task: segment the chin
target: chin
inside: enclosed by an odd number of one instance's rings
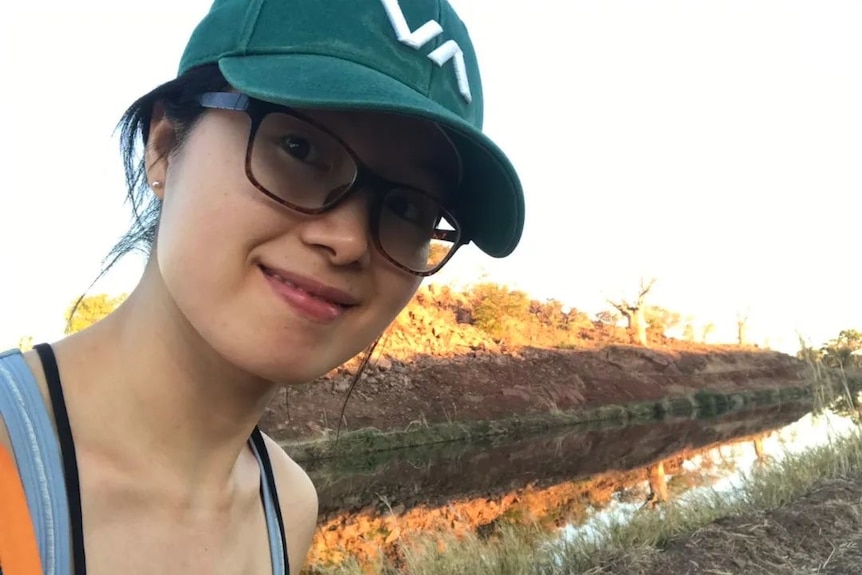
[[[233,322],[213,322],[211,318],[204,318],[208,320],[197,330],[201,337],[226,363],[233,366],[238,372],[247,374],[252,378],[279,385],[290,385],[307,383],[327,374],[360,353],[372,343],[376,334],[370,330],[349,329],[354,326],[341,326],[332,330],[312,330],[297,322],[290,325],[280,322],[261,321],[239,324]],[[226,329],[226,323],[233,329]]]
[[[263,346],[253,349],[235,350],[231,353],[224,354],[225,358],[242,371],[251,375],[255,378],[277,385],[294,385],[308,383],[325,375],[346,361],[351,358],[320,357],[320,348],[313,352],[298,351],[295,347],[290,351],[278,353],[274,350],[261,355],[261,350],[266,350],[268,346]]]
[[[318,370],[308,369],[291,369],[292,366],[279,366],[266,372],[265,379],[274,384],[281,386],[289,386],[300,385],[310,383],[325,375],[340,364],[327,368]]]

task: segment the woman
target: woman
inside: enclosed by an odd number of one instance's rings
[[[47,573],[103,574],[170,573],[299,573],[312,538],[317,514],[316,492],[306,474],[256,426],[277,386],[312,381],[369,347],[412,297],[422,278],[438,271],[460,246],[472,241],[490,256],[506,257],[518,244],[523,224],[523,195],[511,163],[481,132],[482,92],[475,54],[466,30],[446,0],[217,0],[187,44],[177,77],[132,104],[121,122],[129,195],[137,223],[114,250],[116,258],[141,247],[150,253],[140,284],[118,310],[91,328],[29,353],[7,352],[0,361],[0,380],[5,393],[3,446],[15,453]]]

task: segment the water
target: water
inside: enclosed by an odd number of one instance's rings
[[[337,561],[349,554],[367,562],[408,533],[441,528],[459,532],[488,530],[504,522],[530,521],[561,530],[568,536],[590,537],[600,521],[623,519],[649,502],[652,495],[649,480],[660,462],[673,498],[692,496],[707,488],[730,491],[756,462],[754,442],[759,440],[767,456],[778,458],[788,448],[801,449],[825,434],[819,425],[844,426],[840,420],[816,421],[809,416],[810,405],[789,404],[732,413],[709,419],[678,419],[634,425],[602,424],[568,429],[514,442],[501,439],[439,445],[316,462],[305,465],[320,492],[320,527],[309,562]]]
[[[831,441],[858,430],[856,424],[848,418],[827,412],[818,416],[808,413],[796,421],[771,432],[761,439],[761,453],[757,454],[753,441],[722,444],[698,453],[682,461],[680,467],[682,473],[700,475],[701,484],[686,490],[674,499],[677,505],[697,505],[708,493],[717,493],[727,500],[732,500],[741,495],[744,483],[758,464],[765,459],[776,463],[789,455],[801,453],[815,447],[826,445]],[[562,529],[562,537],[570,539],[595,540],[604,532],[603,527],[608,524],[624,524],[641,506],[617,499],[609,505],[593,514],[584,522],[568,525]],[[671,483],[675,477],[670,474],[665,477]]]

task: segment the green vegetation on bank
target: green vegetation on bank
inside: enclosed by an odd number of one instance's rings
[[[721,518],[774,509],[792,502],[812,491],[823,481],[842,478],[862,479],[862,430],[857,430],[847,436],[830,441],[827,445],[794,455],[788,455],[778,462],[755,468],[733,499],[710,492],[683,505],[668,503],[654,510],[643,509],[627,521],[609,521],[598,528],[596,537],[565,540],[534,525],[513,522],[499,526],[489,535],[468,534],[459,538],[447,533],[428,533],[417,539],[401,542],[399,560],[382,559],[377,564],[360,566],[353,560],[334,566],[311,566],[305,572],[315,575],[405,574],[414,575],[473,575],[590,573],[597,575],[605,573],[637,572],[675,538],[693,533]],[[817,370],[814,375],[820,384],[814,396],[822,403],[814,407],[819,411],[855,395],[850,390],[854,382],[845,376],[832,380],[832,372]]]
[[[795,402],[814,401],[813,389],[809,387],[786,387],[726,393],[702,389],[693,395],[672,397],[657,401],[640,402],[618,405],[606,405],[575,411],[554,411],[538,414],[515,416],[506,419],[487,421],[429,423],[415,422],[404,429],[385,432],[374,429],[363,429],[345,433],[336,438],[333,432],[323,438],[305,441],[282,442],[282,446],[295,460],[304,461],[338,457],[458,441],[474,441],[501,436],[511,439],[521,439],[559,428],[603,422],[611,424],[637,423],[676,417],[709,417],[744,409]]]

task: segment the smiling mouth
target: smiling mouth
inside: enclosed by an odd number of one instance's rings
[[[311,303],[315,303],[336,308],[342,311],[355,307],[360,302],[357,298],[345,292],[319,283],[310,279],[260,265],[260,268],[264,275],[282,285],[296,296],[304,296],[309,299]],[[290,295],[288,293],[282,291],[282,295]]]

